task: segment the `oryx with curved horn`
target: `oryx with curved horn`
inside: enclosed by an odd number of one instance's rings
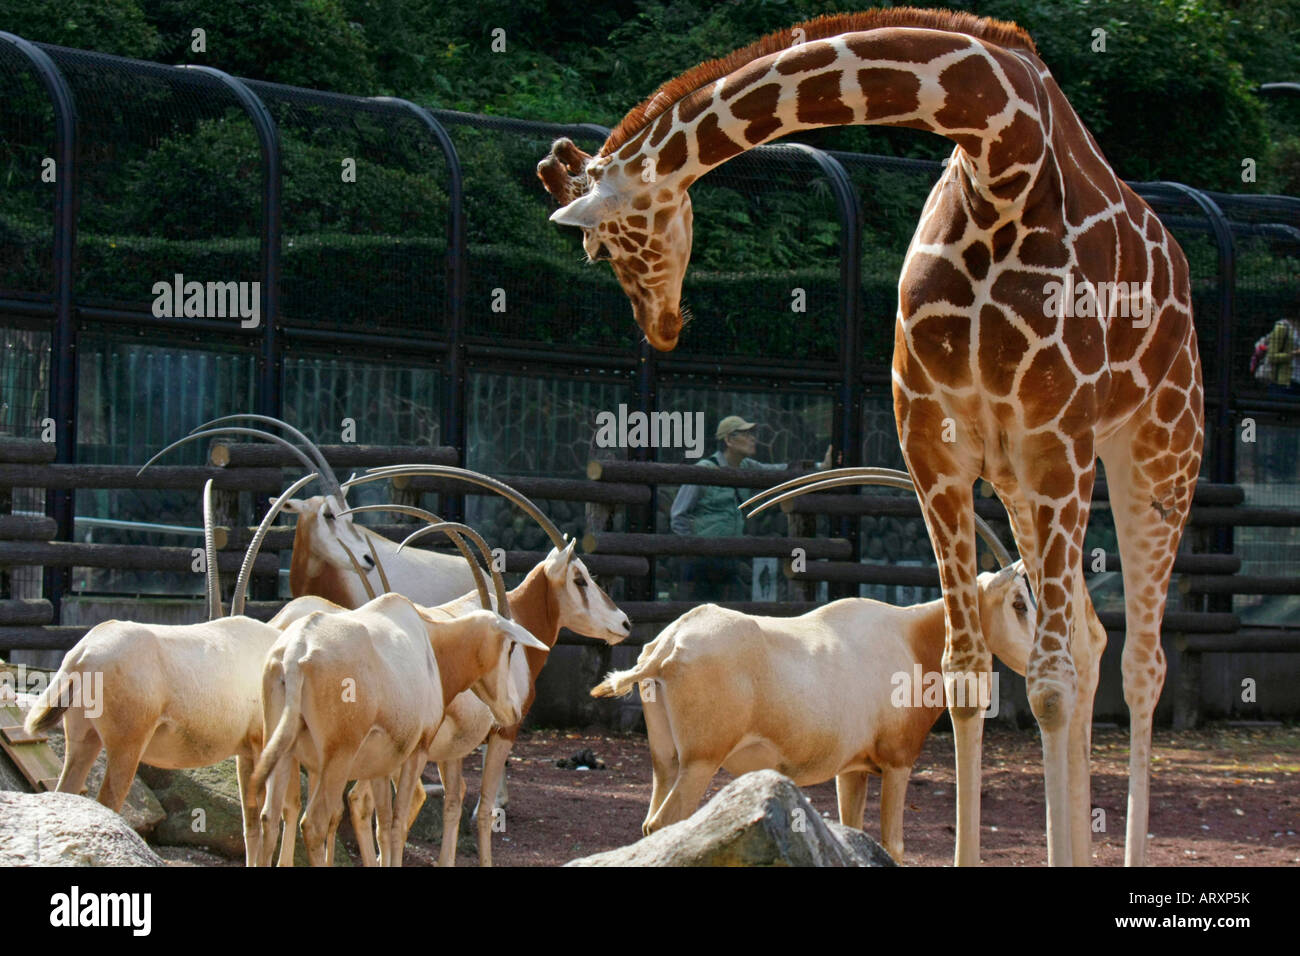
[[[882,775],[881,830],[884,847],[900,863],[903,857],[903,811],[910,770],[942,708],[940,662],[944,646],[944,612],[941,600],[903,608],[868,599],[848,597],[798,617],[782,618],[747,614],[713,605],[701,605],[681,616],[643,649],[634,668],[612,673],[590,693],[598,698],[625,695],[640,684],[653,765],[653,790],[642,833],[648,834],[692,814],[720,766],[735,775],[766,768],[778,769],[802,787],[836,779],[840,823],[862,829],[869,773]],[[1015,562],[985,523],[980,531],[1004,567],[1001,572],[979,576],[980,614],[992,651],[1015,672],[1023,675],[1033,635],[1032,596],[1020,562]],[[754,496],[741,507],[763,502],[750,515],[801,494],[849,484],[876,484],[914,490],[907,474],[889,469],[839,469],[800,477]]]
[[[567,540],[536,504],[506,483],[467,469],[436,465],[411,465],[370,469],[344,486],[406,475],[430,475],[460,479],[501,494],[530,516],[545,532],[554,548],[528,572],[523,581],[507,595],[511,616],[549,648],[554,646],[561,628],[617,645],[631,633],[630,620],[595,582],[584,563],[574,554],[575,541]],[[491,865],[491,834],[497,796],[503,786],[505,767],[520,726],[494,727],[487,709],[472,695],[462,694],[451,703],[428,758],[437,762],[444,785],[443,834],[439,865],[454,865],[457,833],[465,789],[462,760],[487,737],[481,788],[475,812],[480,865]],[[520,647],[512,654],[511,673],[523,701],[522,713],[526,715],[535,695],[535,681],[548,656],[539,651]],[[452,616],[474,608],[471,594],[429,611]],[[431,531],[426,528],[413,532],[398,548]]]
[[[346,497],[351,483],[340,483],[317,445],[296,428],[276,418],[248,413],[220,417],[197,426],[190,434],[158,452],[145,467],[173,449],[200,438],[222,435],[245,435],[273,442],[289,450],[308,470],[319,474],[323,493],[306,499],[290,498],[273,507],[272,521],[281,511],[297,515],[290,569],[290,593],[295,597],[317,595],[345,608],[355,608],[382,593],[396,591],[422,604],[434,605],[453,599],[477,586],[463,558],[432,551],[406,550],[399,554],[395,543],[353,522]],[[262,429],[235,425],[238,421],[251,421],[283,429],[295,442]]]

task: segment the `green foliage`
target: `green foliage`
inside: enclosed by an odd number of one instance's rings
[[[362,30],[350,23],[340,0],[239,0],[140,0],[160,35],[160,58],[167,62],[208,64],[235,75],[312,88],[363,95],[375,93],[376,77],[372,61],[373,53]],[[199,28],[206,32],[206,52],[192,51],[192,31]]]
[[[0,0],[0,28],[34,42],[41,42],[139,58],[151,58],[157,55],[160,44],[158,32],[151,18],[146,15],[139,0]]]

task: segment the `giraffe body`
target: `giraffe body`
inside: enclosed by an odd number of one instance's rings
[[[901,271],[892,379],[899,436],[939,564],[948,627],[943,668],[948,683],[991,669],[991,656],[979,626],[972,485],[984,476],[1005,504],[1038,601],[1036,635],[1026,674],[1030,703],[1043,735],[1049,863],[1090,862],[1088,753],[1099,657],[1107,639],[1086,591],[1081,558],[1098,457],[1104,462],[1121,555],[1127,618],[1122,675],[1133,724],[1126,863],[1142,864],[1145,852],[1151,723],[1165,671],[1159,631],[1172,564],[1193,495],[1203,440],[1203,397],[1186,258],[1151,210],[1115,175],[1021,30],[1011,25],[932,11],[890,10],[825,18],[792,28],[673,80],[629,115],[594,158],[561,140],[538,168],[545,185],[564,205],[551,219],[582,228],[589,257],[609,259],[652,346],[672,349],[681,328],[680,290],[690,252],[692,215],[687,189],[700,175],[746,149],[800,129],[857,123],[909,126],[945,135],[957,145],[926,204]],[[958,792],[957,863],[978,863],[981,717],[971,709],[954,706]]]

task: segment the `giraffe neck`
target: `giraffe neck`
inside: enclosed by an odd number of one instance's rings
[[[661,189],[684,190],[699,177],[742,152],[785,135],[814,128],[847,125],[891,125],[929,130],[954,141],[961,177],[986,201],[1002,208],[1020,198],[1041,164],[1047,139],[1033,75],[1042,69],[1024,53],[1015,53],[967,35],[927,29],[889,28],[812,41],[757,59],[726,76],[684,96],[608,157],[609,167]]]

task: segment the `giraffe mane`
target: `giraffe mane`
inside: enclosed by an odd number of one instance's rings
[[[845,14],[828,14],[776,31],[725,56],[706,61],[661,85],[647,98],[626,114],[604,143],[598,155],[607,156],[622,146],[684,96],[731,73],[750,62],[792,46],[793,30],[803,30],[803,42],[837,36],[846,33],[893,27],[918,27],[965,34],[1011,49],[1022,49],[1037,55],[1037,49],[1030,35],[1016,23],[978,17],[967,12],[900,7]]]

